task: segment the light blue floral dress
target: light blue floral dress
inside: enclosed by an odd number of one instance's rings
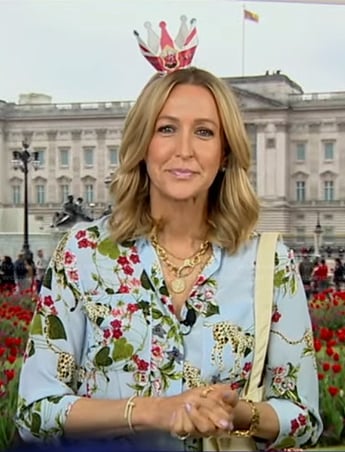
[[[47,270],[31,329],[20,380],[18,409],[16,420],[20,433],[25,440],[46,440],[61,437],[69,408],[81,397],[123,399],[135,394],[143,396],[171,396],[200,385],[222,381],[241,392],[251,372],[254,341],[254,283],[257,236],[253,238],[234,255],[230,255],[217,246],[213,246],[213,255],[196,282],[181,314],[183,320],[188,314],[195,322],[192,328],[177,321],[156,253],[149,240],[145,238],[120,245],[112,243],[108,231],[108,217],[91,223],[77,225],[61,240]],[[275,443],[265,447],[283,448],[309,445],[317,440],[322,429],[318,408],[318,385],[311,327],[305,295],[296,267],[284,244],[278,242],[274,280],[275,290],[272,306],[272,323],[265,378],[266,397],[279,416],[280,431]],[[179,441],[168,433],[148,432],[128,437],[148,446],[152,450],[201,450],[201,440]]]

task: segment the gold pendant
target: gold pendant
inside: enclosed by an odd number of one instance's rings
[[[178,294],[183,292],[184,291],[186,287],[185,280],[182,278],[177,278],[171,281],[171,288],[173,291],[173,292]]]

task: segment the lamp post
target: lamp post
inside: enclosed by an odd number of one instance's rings
[[[315,255],[318,256],[320,255],[320,238],[323,231],[322,227],[320,223],[320,219],[319,212],[317,212],[317,220],[314,232],[314,236],[315,242],[314,246],[315,250]]]
[[[24,175],[24,231],[23,252],[26,258],[32,258],[32,252],[30,251],[29,240],[28,213],[28,180],[29,164],[31,164],[35,171],[39,168],[40,162],[38,158],[38,152],[30,153],[29,148],[30,144],[24,139],[22,143],[23,149],[22,151],[13,151],[12,167],[16,170],[21,170]]]

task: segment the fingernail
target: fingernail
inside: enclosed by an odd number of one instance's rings
[[[186,403],[185,406],[186,411],[189,412],[192,410],[192,405],[190,403]]]
[[[230,425],[228,421],[224,420],[220,420],[219,422],[219,426],[224,429],[230,430]]]
[[[234,431],[234,426],[232,422],[228,422],[230,423],[227,425],[229,425],[228,429],[232,431],[233,429]]]
[[[232,392],[227,392],[225,393],[223,398],[226,400],[230,400],[234,397],[233,396]]]

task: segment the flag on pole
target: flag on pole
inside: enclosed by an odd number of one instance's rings
[[[253,21],[257,23],[259,22],[259,16],[258,14],[253,12],[246,9],[244,9],[244,19],[250,20]]]

